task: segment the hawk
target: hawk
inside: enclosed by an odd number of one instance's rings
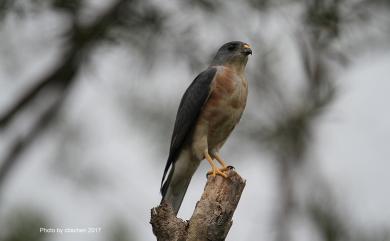
[[[245,69],[248,59],[248,55],[252,54],[252,50],[248,44],[238,41],[233,41],[223,45],[217,52],[209,67],[197,76],[185,92],[181,100],[178,110],[171,140],[170,150],[161,183],[162,200],[171,204],[176,215],[180,207],[188,186],[193,175],[202,160],[207,159],[212,169],[207,173],[213,176],[220,175],[227,178],[225,172],[228,167],[221,157],[219,152],[234,128],[239,121],[246,105],[248,86],[245,76]],[[220,164],[221,168],[216,166],[214,159]]]

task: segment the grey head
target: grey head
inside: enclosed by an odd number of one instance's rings
[[[211,63],[212,66],[223,65],[237,65],[245,67],[246,64],[248,60],[248,55],[252,54],[252,51],[249,44],[239,41],[234,41],[226,43],[217,51],[217,53]]]

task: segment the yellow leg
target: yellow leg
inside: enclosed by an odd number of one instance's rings
[[[222,169],[220,170],[225,171],[229,168],[228,167],[224,160],[220,157],[219,153],[215,153],[215,157],[218,162],[222,165]]]
[[[212,168],[212,170],[208,172],[208,174],[212,174],[212,176],[220,175],[226,178],[227,178],[227,175],[224,173],[219,169],[217,167],[214,163],[207,150],[206,150],[204,154],[205,156],[205,157],[211,166]]]

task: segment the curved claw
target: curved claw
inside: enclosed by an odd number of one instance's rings
[[[234,167],[229,165],[230,166],[225,166],[219,169],[220,171],[224,172],[230,170],[235,170],[235,168]]]
[[[227,166],[226,165],[221,158],[217,155],[217,159],[223,166],[223,168],[221,169],[217,168],[212,159],[207,150],[206,149],[204,153],[205,157],[211,166],[212,168],[212,170],[207,173],[206,177],[210,174],[215,177],[217,175],[219,175],[225,178],[229,177],[224,173],[222,172],[227,170]]]
[[[225,168],[228,170],[235,170],[235,167],[230,165]]]

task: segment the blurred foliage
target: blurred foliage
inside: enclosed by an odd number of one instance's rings
[[[343,221],[341,222],[336,212],[333,211],[330,205],[324,207],[322,203],[318,205],[312,205],[310,209],[310,213],[313,221],[316,226],[319,227],[320,234],[324,241],[335,241],[348,240],[346,236],[346,232]]]
[[[84,1],[80,0],[51,0],[49,1],[52,6],[53,7],[70,13],[73,15],[77,15],[82,8],[84,3]],[[37,1],[41,1],[43,0],[35,0]],[[43,1],[45,2],[47,2],[48,1]]]
[[[3,0],[1,1],[0,2],[0,20],[2,20],[5,14],[9,11],[10,7],[10,5],[12,2],[13,1]]]
[[[49,240],[47,234],[48,233],[40,232],[40,228],[49,227],[47,218],[41,213],[35,209],[24,207],[16,208],[9,210],[8,215],[1,225],[0,230],[0,241],[42,241]]]
[[[107,231],[107,236],[106,240],[109,241],[113,240],[118,241],[131,241],[136,240],[136,239],[132,233],[131,231],[132,231],[124,221],[119,219],[115,219],[117,220],[112,221]]]
[[[222,6],[222,2],[219,0],[186,0],[186,4],[190,7],[192,7],[196,6],[200,8],[205,11],[210,12],[215,12],[220,10],[219,7]]]
[[[372,234],[363,234],[358,238],[341,212],[334,207],[337,201],[324,186],[310,187],[324,192],[323,197],[314,201],[307,197],[303,198],[308,203],[304,212],[299,212],[297,177],[297,170],[304,172],[308,153],[312,147],[312,139],[319,120],[340,94],[335,84],[336,72],[334,66],[341,66],[348,61],[348,50],[336,45],[345,37],[347,24],[360,26],[361,22],[374,17],[367,8],[376,5],[390,6],[389,1],[381,0],[373,1],[321,0],[290,1],[247,0],[236,4],[245,4],[252,13],[262,16],[280,6],[292,7],[298,5],[302,10],[293,40],[298,53],[296,60],[302,68],[302,89],[292,96],[280,76],[280,63],[286,53],[277,51],[278,43],[267,43],[261,38],[265,33],[259,27],[252,34],[259,48],[251,60],[257,66],[248,76],[252,81],[252,92],[257,94],[254,98],[259,107],[255,112],[246,114],[250,122],[242,133],[244,138],[271,152],[277,162],[280,209],[275,215],[278,231],[277,240],[288,241],[290,220],[293,211],[303,216],[307,215],[323,241],[350,240],[389,240],[389,234],[381,230]],[[46,10],[65,15],[69,24],[62,33],[63,51],[58,64],[24,94],[0,116],[0,127],[5,129],[24,111],[32,106],[37,99],[46,99],[50,92],[56,93],[57,99],[50,108],[36,115],[36,123],[25,137],[16,140],[0,169],[0,178],[9,172],[19,159],[19,154],[28,148],[50,124],[56,121],[56,116],[70,92],[78,86],[73,84],[79,80],[79,74],[90,62],[94,53],[102,47],[111,46],[125,47],[143,69],[146,74],[157,64],[170,59],[187,62],[190,69],[198,71],[206,66],[205,56],[211,57],[208,49],[196,37],[198,33],[197,25],[190,21],[189,13],[200,11],[206,16],[219,17],[228,9],[228,4],[220,0],[187,0],[179,2],[180,10],[170,11],[151,1],[135,0],[112,1],[101,13],[86,19],[84,15],[89,6],[86,0],[48,0],[16,1],[4,0],[0,3],[0,18],[3,22],[7,14],[15,13],[23,18],[28,13]],[[167,111],[168,103],[160,103],[158,98],[145,94],[148,87],[146,77],[142,86],[130,95],[118,95],[118,103],[128,103],[123,106],[127,116],[155,138],[155,143],[162,143],[161,147],[166,149],[174,111]],[[53,167],[87,189],[101,182],[102,173],[82,168],[83,133],[75,126],[63,129],[63,137],[59,142],[58,161]],[[43,240],[42,234],[37,233],[38,227],[45,225],[46,220],[38,214],[30,211],[19,211],[14,213],[6,227],[7,232],[2,233],[1,240]],[[133,238],[126,225],[119,220],[112,226],[108,240],[126,241]],[[226,24],[229,28],[238,27],[228,19]],[[174,22],[176,16],[181,22]],[[243,16],[242,23],[248,20]]]
[[[320,45],[325,45],[330,44],[332,39],[337,38],[340,32],[340,5],[342,2],[342,0],[327,0],[323,1],[317,0],[309,0],[306,7],[305,21],[307,25],[311,27],[311,32],[314,39],[313,43],[317,43]]]
[[[308,202],[305,208],[305,211],[311,221],[324,241],[332,241],[351,240],[351,236],[350,233],[352,229],[347,222],[347,213],[341,209],[341,208],[336,202],[330,186],[321,180],[316,179],[314,186],[318,188],[312,192],[308,198]]]
[[[59,138],[55,153],[52,163],[49,163],[50,170],[55,176],[60,177],[73,184],[73,186],[77,191],[86,192],[93,192],[98,189],[107,188],[108,181],[105,171],[99,168],[99,166],[94,164],[96,159],[90,160],[92,159],[84,154],[87,147],[87,139],[85,131],[80,129],[78,125],[73,123],[64,124],[57,130],[58,132]]]
[[[270,0],[249,0],[249,4],[253,7],[259,10],[263,10],[266,11],[270,4]]]

